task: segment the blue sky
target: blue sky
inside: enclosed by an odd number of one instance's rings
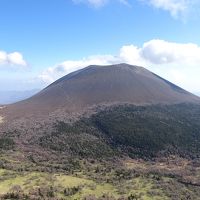
[[[198,77],[200,74],[200,27],[200,18],[198,10],[200,6],[199,0],[120,0],[7,0],[0,0],[0,90],[24,90],[44,87],[58,78],[70,72],[88,65],[89,64],[111,64],[120,62],[141,65],[151,70],[185,88],[196,93],[200,91],[200,81]]]

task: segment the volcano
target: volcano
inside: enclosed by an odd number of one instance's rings
[[[101,66],[93,65],[69,74],[61,78],[50,85],[34,96],[26,100],[7,106],[3,110],[4,116],[14,119],[23,116],[36,116],[47,115],[60,109],[67,113],[80,112],[88,108],[100,105],[127,104],[141,105],[164,104],[174,104],[186,102],[195,103],[199,102],[199,97],[196,96],[188,92],[168,81],[142,67],[134,66],[126,64],[116,64],[118,65]]]
[[[105,155],[113,149],[123,148],[123,152],[133,155],[137,154],[154,155],[169,148],[173,152],[179,149],[181,153],[194,151],[194,154],[199,154],[200,141],[199,128],[199,107],[200,98],[175,85],[142,67],[134,66],[126,64],[116,64],[118,65],[101,66],[93,65],[67,75],[56,81],[29,99],[5,106],[1,106],[0,113],[0,126],[2,134],[7,136],[11,134],[15,141],[20,147],[27,148],[31,151],[42,148],[51,148],[62,151],[69,155],[74,146],[75,140],[78,146],[71,155],[77,157],[77,148],[81,156],[85,151],[90,153],[87,156],[95,155],[100,157],[99,149],[105,148]],[[93,147],[92,152],[89,148]],[[30,144],[34,145],[33,149]]]

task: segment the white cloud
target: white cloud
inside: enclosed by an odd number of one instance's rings
[[[73,0],[74,3],[84,3],[89,4],[95,7],[100,7],[106,4],[109,0]]]
[[[128,0],[119,0],[119,2],[125,5],[130,7],[130,4]]]
[[[188,1],[186,0],[150,0],[150,5],[151,3],[154,7],[165,10],[170,12],[172,16],[176,16],[181,13],[185,12],[188,6]]]
[[[176,18],[181,17],[185,18],[188,14],[194,7],[199,5],[199,0],[139,0],[145,2],[158,9],[161,9],[170,12],[171,15]]]
[[[111,55],[98,55],[94,56],[90,56],[86,58],[84,58],[80,60],[68,60],[49,68],[42,72],[39,76],[40,79],[47,83],[50,83],[61,77],[74,71],[77,70],[81,69],[87,66],[96,64],[97,65],[106,65],[113,64],[119,62],[118,58]]]
[[[137,0],[138,2],[142,2],[152,7],[166,11],[170,13],[172,17],[176,18],[180,18],[184,20],[187,20],[188,15],[189,15],[192,13],[198,13],[200,9],[196,9],[200,6],[200,1],[198,0]],[[118,2],[127,6],[130,7],[134,3],[130,0],[71,0],[75,3],[83,3],[91,5],[96,8],[101,7],[112,1],[114,2]]]
[[[187,89],[191,91],[195,91],[200,89],[200,81],[199,77],[200,73],[200,46],[193,44],[189,43],[187,44],[175,43],[162,40],[151,40],[143,44],[141,47],[133,45],[129,45],[123,46],[120,50],[118,55],[101,55],[91,56],[78,60],[68,60],[47,69],[42,72],[38,77],[48,84],[65,75],[76,70],[81,69],[89,65],[106,65],[118,63],[127,63],[135,65],[143,66],[150,70],[182,87]]]
[[[107,4],[107,3],[111,1],[112,0],[71,0],[75,3],[84,3],[94,6],[96,8],[101,7]],[[130,5],[128,0],[113,0],[115,1],[123,4],[127,6],[131,6]]]
[[[7,53],[4,51],[0,51],[0,67],[1,65],[8,66],[16,65],[19,66],[27,66],[27,62],[24,59],[22,54],[18,52],[8,53]]]
[[[144,43],[144,44],[141,50],[141,55],[145,60],[149,61],[153,64],[163,64],[178,63],[184,65],[188,65],[197,64],[200,60],[200,46],[191,43],[183,44],[176,43],[172,43],[162,40],[151,40],[151,41]]]
[[[121,60],[121,62],[124,62],[132,64],[141,66],[145,66],[146,64],[145,60],[142,58],[141,53],[141,48],[138,47],[134,45],[127,45],[125,46],[124,46],[120,49],[119,60]]]
[[[0,65],[5,63],[7,60],[7,54],[5,52],[1,51],[0,52]]]

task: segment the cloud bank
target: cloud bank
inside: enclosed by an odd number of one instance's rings
[[[12,65],[21,66],[27,66],[27,62],[24,59],[22,54],[18,52],[8,53],[4,51],[0,51],[0,66],[14,66]]]
[[[200,82],[199,78],[200,70],[200,46],[190,43],[183,44],[179,43],[175,43],[162,40],[155,39],[149,41],[145,43],[140,47],[133,44],[129,45],[122,46],[119,51],[118,55],[97,55],[89,56],[85,58],[78,60],[67,60],[49,68],[43,71],[38,77],[48,84],[63,76],[72,72],[83,68],[89,65],[106,65],[120,63],[128,63],[134,65],[142,66],[185,88],[191,91],[194,91],[194,88],[200,88]]]

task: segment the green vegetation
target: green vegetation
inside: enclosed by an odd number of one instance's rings
[[[11,138],[2,136],[0,139],[0,150],[8,150],[13,148],[14,146],[14,140]]]
[[[52,129],[43,129],[47,132],[40,131],[39,134],[28,135],[28,140],[23,143],[18,143],[25,133],[16,130],[0,137],[0,199],[50,199],[55,200],[68,199],[73,200],[78,199],[91,200],[95,199],[108,200],[124,199],[131,200],[177,200],[200,199],[200,163],[199,159],[200,153],[200,106],[192,104],[180,104],[175,105],[135,106],[131,105],[117,106],[110,107],[100,111],[87,118],[82,118],[73,123],[66,123],[61,121],[57,121]]]
[[[113,198],[119,198],[126,193],[125,197],[131,196],[133,193],[137,198],[147,199],[151,199],[152,195],[150,192],[154,184],[150,179],[139,178],[139,177],[121,182],[113,184],[107,183],[100,183],[96,181],[85,178],[81,178],[62,174],[54,174],[34,172],[17,172],[5,170],[1,170],[0,189],[0,193],[4,200],[12,194],[17,200],[16,196],[22,197],[26,196],[29,198],[36,198],[36,197],[41,199],[45,197],[50,199],[54,197],[62,199],[83,199],[89,196],[97,198],[104,196],[109,196]],[[155,199],[168,199],[160,189],[155,189],[156,193]]]
[[[91,117],[92,124],[96,127],[111,144],[114,148],[121,148],[122,152],[129,154],[129,156],[134,157],[138,155],[144,157],[154,157],[161,153],[165,155],[174,154],[178,154],[184,157],[190,156],[191,157],[200,156],[200,105],[182,104],[179,105],[172,105],[166,106],[162,105],[150,106],[120,106],[105,110]]]
[[[185,160],[177,158],[163,162],[158,161],[153,163],[148,161],[130,160],[122,162],[122,167],[118,166],[114,166],[112,169],[112,163],[104,165],[101,163],[94,162],[93,164],[85,163],[85,169],[69,174],[56,172],[52,173],[35,171],[36,172],[22,171],[16,171],[4,169],[0,169],[0,199],[56,199],[63,200],[88,199],[95,200],[93,199],[122,200],[120,199],[128,200],[132,199],[143,200],[175,200],[180,199],[185,200],[192,199],[199,200],[200,193],[199,186],[192,186],[198,178],[197,174],[200,174],[200,167],[194,168]],[[182,167],[177,170],[177,164]],[[175,170],[171,171],[172,166]],[[190,178],[186,178],[189,174]]]
[[[110,157],[114,156],[114,151],[110,145],[106,143],[104,139],[100,137],[100,132],[98,135],[98,130],[93,127],[85,121],[80,121],[72,125],[62,122],[58,122],[55,127],[56,131],[52,133],[48,134],[48,133],[41,137],[37,143],[43,147],[44,148],[50,149],[54,151],[61,152],[65,152],[70,156],[81,158],[103,158]]]
[[[135,106],[131,105],[110,107],[93,115],[88,118],[83,118],[73,124],[69,124],[62,122],[57,122],[54,133],[46,133],[38,139],[37,143],[46,149],[67,153],[70,156],[81,158],[110,158],[114,156],[124,155],[128,155],[133,158],[137,157],[150,159],[161,154],[164,155],[176,154],[181,156],[194,158],[200,156],[200,116],[200,106],[193,104],[180,104],[178,105],[166,105],[144,106]]]

